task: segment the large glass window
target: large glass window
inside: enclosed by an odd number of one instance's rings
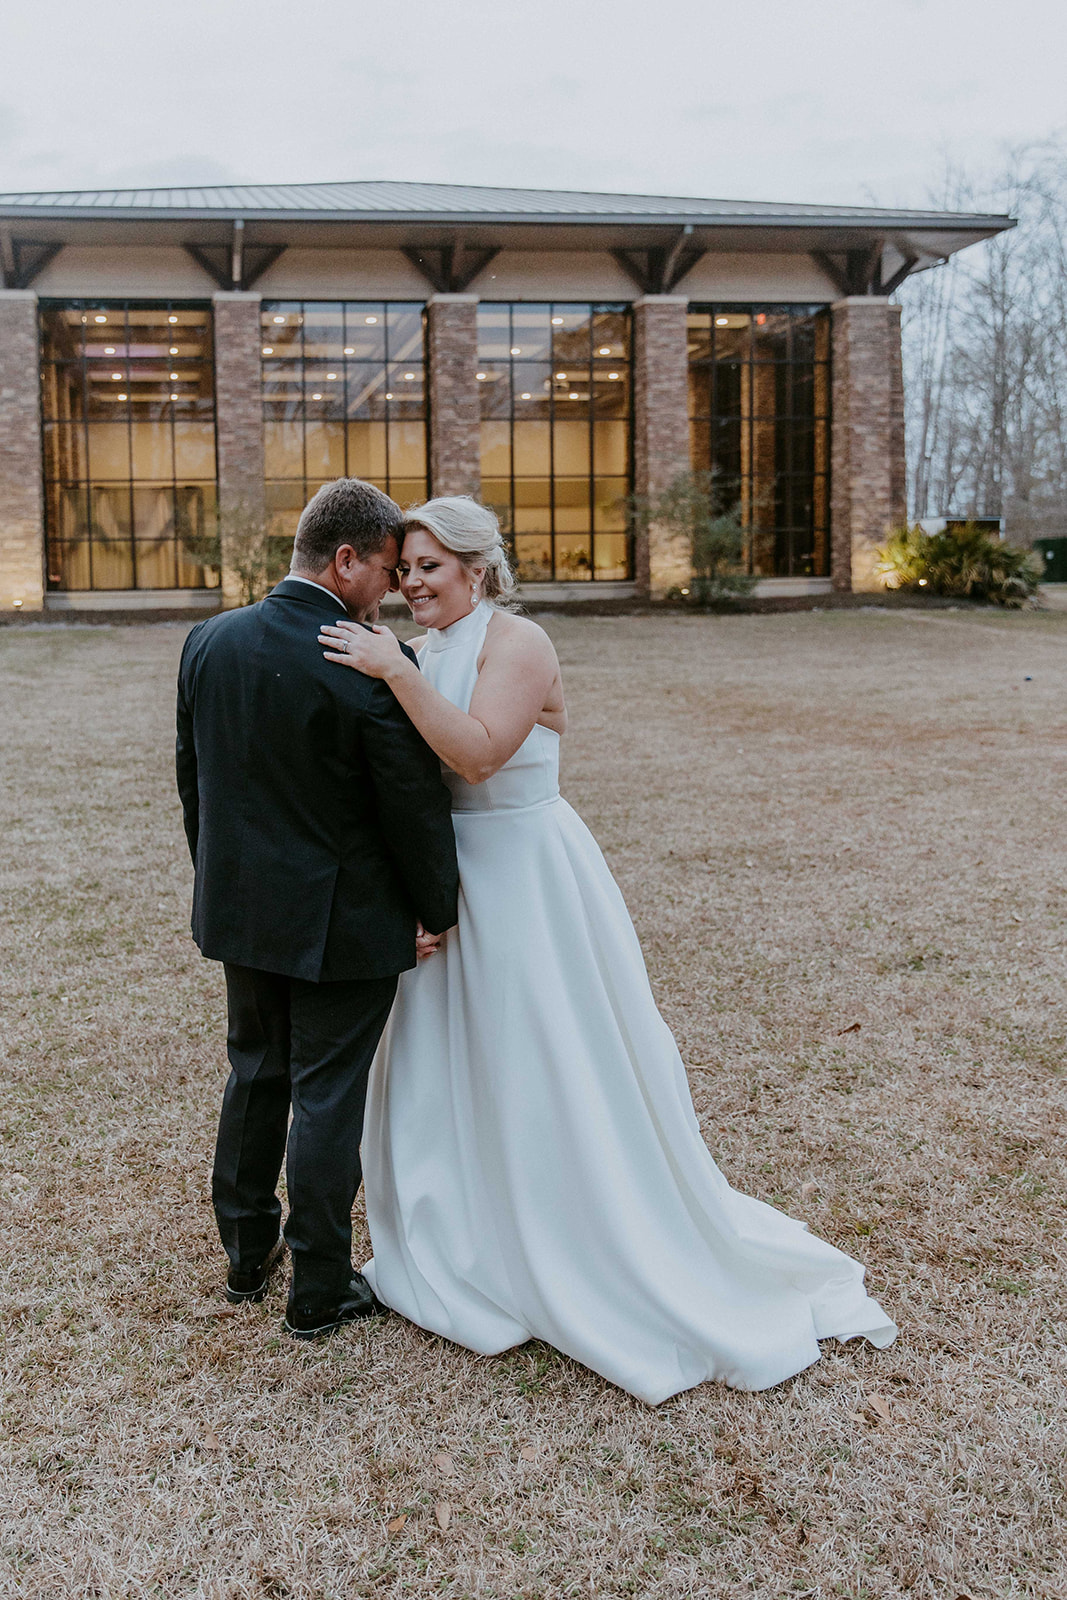
[[[829,571],[829,312],[822,306],[710,304],[689,306],[688,327],[691,459],[694,470],[711,473],[716,501],[722,510],[737,509],[747,533],[749,570],[762,575],[826,576]]]
[[[219,571],[203,564],[203,548],[213,529],[216,483],[212,321],[210,306],[157,302],[76,301],[41,305],[42,405],[49,588],[70,590],[155,589],[217,587]]]
[[[478,382],[481,394],[481,480],[483,500],[499,509],[513,540],[519,578],[527,581],[621,579],[633,576],[626,501],[631,488],[629,314],[624,304],[482,303],[478,311]]]
[[[375,484],[405,507],[427,497],[427,421],[424,348],[424,305],[420,302],[330,302],[264,302],[262,309],[262,366],[267,500],[278,533],[291,538],[298,515],[309,497],[324,483],[341,476],[355,476]]]

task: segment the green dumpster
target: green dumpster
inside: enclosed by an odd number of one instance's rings
[[[1034,541],[1032,547],[1041,559],[1044,567],[1043,581],[1050,583],[1067,583],[1067,536]]]

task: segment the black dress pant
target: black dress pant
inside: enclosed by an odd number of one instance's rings
[[[225,963],[228,1001],[228,1055],[231,1068],[221,1111],[211,1192],[221,1239],[233,1267],[246,1272],[261,1263],[278,1237],[281,1209],[276,1190],[285,1156],[289,1211],[284,1231],[293,1262],[292,1300],[303,1305],[330,1304],[347,1286],[351,1271],[351,1211],[362,1174],[359,1150],[370,1066],[396,993],[397,977],[313,983]]]

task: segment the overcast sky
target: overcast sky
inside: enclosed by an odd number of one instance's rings
[[[925,204],[948,155],[978,170],[993,166],[1002,143],[1039,139],[1067,127],[1067,4],[1060,0],[778,0],[331,0],[192,0],[164,6],[141,0],[8,0],[0,36],[0,190],[206,183],[396,179],[830,203]]]

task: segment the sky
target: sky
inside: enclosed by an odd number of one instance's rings
[[[1059,0],[827,0],[387,0],[186,0],[180,5],[131,0],[6,0],[0,47],[0,191],[199,184],[383,179],[815,203],[922,206],[935,196],[947,161],[980,175],[995,169],[1001,149],[1067,131],[1067,4]]]

